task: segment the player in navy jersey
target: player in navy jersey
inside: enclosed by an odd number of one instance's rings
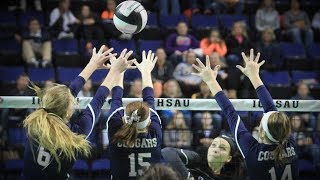
[[[131,55],[132,51],[126,54],[126,50],[121,54],[117,61],[110,66],[110,70],[107,76],[97,91],[90,103],[77,119],[70,119],[75,107],[75,98],[82,87],[94,71],[99,68],[108,68],[104,64],[110,57],[112,49],[103,52],[106,46],[102,46],[97,54],[94,48],[91,60],[75,80],[72,81],[69,87],[58,84],[50,88],[42,90],[35,86],[33,87],[41,101],[41,107],[30,114],[24,121],[24,126],[27,131],[28,139],[25,147],[24,160],[24,166],[22,179],[53,179],[57,180],[62,179],[68,179],[74,160],[81,155],[87,157],[90,153],[90,146],[87,138],[92,131],[94,122],[99,114],[102,106],[103,105],[116,76],[129,67],[134,62],[125,60]]]
[[[260,52],[254,59],[254,52],[251,48],[249,58],[242,52],[242,56],[245,63],[245,67],[238,65],[237,66],[250,80],[256,90],[258,96],[264,109],[265,113],[260,123],[259,132],[260,142],[257,141],[246,128],[228,98],[226,97],[216,79],[219,69],[219,65],[212,70],[210,67],[210,61],[208,56],[206,59],[206,66],[197,58],[198,65],[192,65],[198,71],[197,75],[199,75],[208,86],[213,94],[223,113],[227,119],[230,129],[235,139],[237,145],[242,155],[245,159],[248,171],[249,178],[253,180],[259,179],[260,180],[270,180],[298,179],[297,155],[296,152],[295,142],[290,134],[290,123],[288,118],[285,113],[278,112],[274,104],[271,96],[262,82],[259,76],[259,68],[263,65],[264,61],[259,62]]]
[[[117,83],[112,89],[112,98],[111,107],[109,113],[110,113],[106,124],[109,138],[111,143],[109,143],[111,171],[112,179],[120,180],[129,179],[136,179],[137,176],[143,174],[142,170],[154,163],[160,162],[161,154],[162,132],[160,119],[155,110],[154,104],[153,87],[151,76],[151,72],[157,60],[157,58],[150,50],[147,55],[143,50],[142,57],[142,62],[139,64],[135,62],[136,67],[138,68],[142,75],[143,97],[143,102],[138,101],[130,103],[125,107],[122,106],[123,86],[123,74],[117,78]]]
[[[194,179],[215,180],[235,180],[244,179],[245,175],[245,166],[244,161],[240,153],[237,148],[236,144],[232,138],[225,135],[221,135],[215,138],[214,138],[211,144],[208,148],[206,147],[198,148],[196,152],[190,150],[167,147],[162,150],[162,155],[166,163],[167,163],[177,170],[183,177],[183,179],[189,179],[193,177]]]

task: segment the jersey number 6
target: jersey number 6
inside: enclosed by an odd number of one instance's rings
[[[45,151],[43,147],[40,147],[38,154],[37,161],[38,164],[44,167],[48,166],[50,162],[51,155],[47,152]]]
[[[128,156],[128,157],[130,160],[130,168],[129,177],[135,177],[137,176],[136,165],[136,158],[138,158],[138,165],[142,167],[146,167],[150,166],[150,163],[149,162],[145,162],[144,163],[143,158],[151,158],[151,153],[133,153]],[[141,175],[143,173],[141,169],[138,170],[139,175]]]

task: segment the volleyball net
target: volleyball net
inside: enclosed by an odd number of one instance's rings
[[[155,106],[157,110],[176,110],[211,111],[217,111],[221,110],[216,100],[212,99],[195,99],[173,98],[155,98]],[[298,112],[320,112],[320,100],[295,100],[275,99],[274,102],[279,111]],[[0,108],[36,108],[40,107],[40,101],[38,97],[30,96],[0,96]],[[230,100],[237,111],[263,111],[263,107],[258,99],[232,99]],[[77,98],[77,103],[76,109],[84,109],[90,102],[92,98],[90,97],[81,97]],[[123,98],[123,105],[125,106],[129,103],[135,101],[142,101],[142,98]],[[110,109],[111,99],[107,98],[102,109]]]

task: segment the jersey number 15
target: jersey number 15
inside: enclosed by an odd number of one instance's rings
[[[151,158],[151,153],[133,153],[128,156],[128,157],[130,160],[130,168],[129,177],[135,177],[137,176],[136,163],[136,159],[138,159],[138,165],[141,167],[146,167],[150,166],[150,164],[149,162],[145,162],[144,163],[143,158]],[[141,175],[143,173],[141,169],[139,167],[138,174]]]

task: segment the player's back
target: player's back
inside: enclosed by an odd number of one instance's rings
[[[24,164],[27,166],[24,166],[22,178],[23,179],[29,180],[34,179],[51,179],[58,180],[62,179],[65,180],[69,178],[69,174],[68,174],[71,170],[73,163],[60,156],[59,157],[61,165],[61,168],[59,172],[58,169],[58,164],[56,160],[54,158],[49,152],[49,151],[40,146],[34,141],[29,139],[26,143],[24,155]]]
[[[247,164],[248,170],[248,174],[251,180],[259,179],[260,180],[289,180],[298,178],[298,167],[297,163],[298,157],[296,153],[296,148],[294,140],[290,137],[286,146],[284,146],[283,156],[285,160],[284,160],[282,164],[276,164],[274,158],[273,152],[276,148],[278,144],[269,144],[255,143],[252,147],[250,151],[247,155],[245,159]]]
[[[126,145],[119,142],[117,143],[110,143],[110,151],[111,173],[114,179],[118,180],[127,179],[136,179],[137,176],[142,174],[142,170],[146,167],[150,166],[150,165],[155,163],[159,163],[161,158],[161,150],[162,134],[157,131],[159,130],[153,129],[152,124],[149,128],[149,132],[144,134],[139,134],[134,144],[134,146],[128,147]]]

